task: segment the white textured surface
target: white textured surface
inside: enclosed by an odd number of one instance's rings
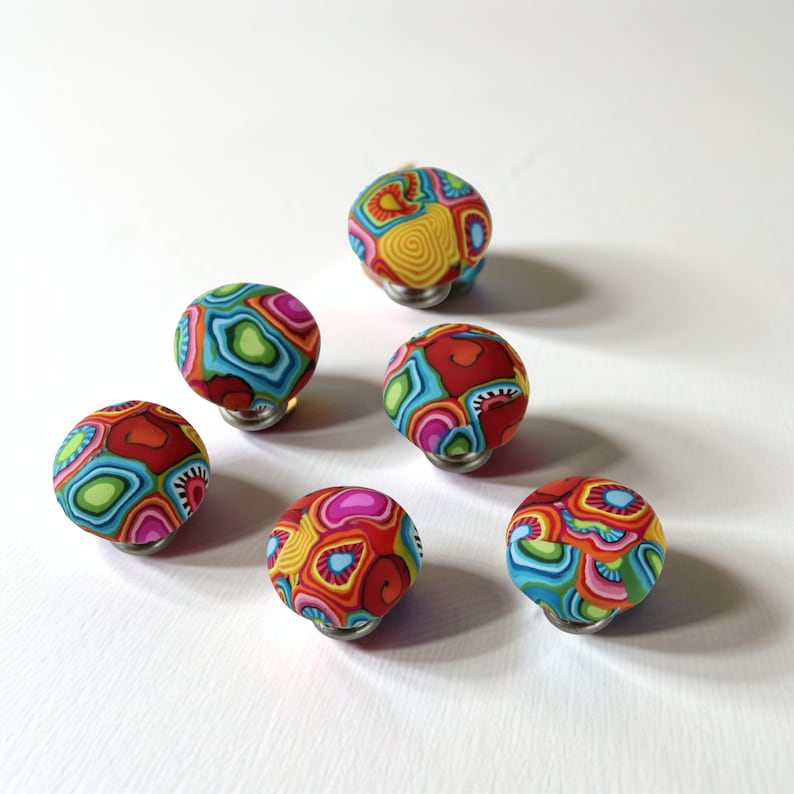
[[[4,792],[552,792],[791,791],[794,730],[792,591],[792,336],[794,167],[794,10],[789,2],[238,2],[50,2],[0,5],[0,260],[3,266],[3,551],[0,561],[0,789]],[[663,521],[670,549],[665,573],[649,600],[602,635],[583,639],[556,632],[506,579],[502,530],[526,493],[549,478],[573,473],[600,473],[625,481],[650,499]],[[51,457],[71,424],[103,404],[129,398],[156,399],[189,417],[209,445],[215,472],[203,510],[163,558],[133,559],[70,526],[51,495]],[[370,640],[353,646],[327,640],[280,605],[264,573],[264,539],[281,509],[309,489],[342,482],[381,487],[405,505],[423,534],[427,564],[415,588]],[[477,476],[455,477],[437,472],[388,425],[380,410],[378,383],[389,354],[412,333],[446,318],[470,319],[504,334],[526,361],[534,392],[520,436]],[[185,304],[204,289],[236,279],[272,282],[297,293],[317,316],[324,338],[319,371],[287,426],[259,438],[236,433],[184,385],[172,360],[171,332]],[[407,160],[447,167],[471,180],[488,199],[495,219],[494,253],[476,293],[438,311],[416,312],[393,305],[359,273],[344,232],[347,207],[368,179]]]

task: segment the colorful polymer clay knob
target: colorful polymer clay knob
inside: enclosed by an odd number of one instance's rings
[[[489,458],[494,449],[508,442],[515,433],[525,413],[529,395],[529,386],[525,368],[517,353],[501,336],[487,329],[467,324],[443,324],[429,328],[402,345],[391,358],[384,377],[383,402],[387,416],[401,433],[424,452],[430,461],[446,471],[465,473],[482,466]]]
[[[207,451],[196,430],[179,414],[161,405],[142,401],[130,401],[109,406],[87,416],[69,432],[57,452],[53,467],[53,480],[56,498],[69,519],[82,529],[110,541],[120,550],[135,554],[152,554],[161,550],[173,540],[177,531],[198,508],[205,496],[210,471]]]
[[[188,385],[198,394],[218,406],[225,420],[239,429],[257,431],[274,425],[294,407],[297,395],[309,381],[315,370],[320,348],[320,333],[314,317],[296,297],[277,287],[251,283],[223,285],[199,296],[184,311],[175,332],[174,348],[177,364]]]
[[[417,577],[422,561],[422,547],[414,524],[403,508],[390,497],[378,491],[361,487],[328,487],[311,493],[295,502],[284,512],[270,535],[267,548],[267,561],[270,578],[281,600],[296,613],[309,620],[324,634],[336,639],[357,639],[368,634],[378,626],[383,616],[397,604]]]
[[[453,290],[457,295],[467,291],[482,268],[492,229],[491,216],[485,201],[472,185],[454,174],[439,168],[406,168],[382,175],[362,191],[351,207],[348,223],[350,243],[365,269],[395,302],[416,308],[427,308],[441,303]]]
[[[605,627],[614,617],[641,602],[648,594],[662,571],[666,549],[665,538],[660,522],[651,506],[635,491],[612,480],[593,477],[572,477],[547,483],[529,495],[516,510],[507,529],[507,564],[509,575],[516,586],[542,608],[549,621],[558,628],[571,633],[593,633]]]

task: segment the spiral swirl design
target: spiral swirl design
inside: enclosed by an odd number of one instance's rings
[[[472,185],[448,171],[436,168],[414,168],[384,174],[363,190],[351,207],[348,224],[351,246],[366,269],[376,277],[408,288],[423,289],[447,283],[467,274],[471,281],[479,271],[476,267],[484,255],[491,237],[491,217],[485,201]]]
[[[449,269],[460,260],[452,215],[447,208],[439,204],[427,205],[424,215],[413,218],[411,223],[396,226],[385,233],[380,242],[380,252],[398,278],[415,288],[429,287],[444,281]]]

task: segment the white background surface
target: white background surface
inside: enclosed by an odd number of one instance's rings
[[[156,2],[7,2],[0,4],[0,254],[3,276],[3,553],[0,557],[0,789],[4,792],[552,792],[791,791],[794,637],[791,614],[792,342],[794,11],[788,2]],[[561,634],[508,582],[502,537],[510,514],[527,493],[549,479],[576,473],[612,476],[645,494],[661,517],[670,547],[666,570],[648,601],[593,638]],[[64,433],[92,409],[124,399],[158,400],[191,419],[209,447],[214,475],[202,510],[162,557],[134,559],[70,525],[51,494],[51,461]],[[423,536],[426,566],[412,591],[369,640],[353,645],[329,641],[282,606],[265,575],[265,540],[280,511],[308,490],[341,483],[380,487],[406,506]],[[528,413],[518,437],[475,476],[438,472],[388,424],[380,406],[379,383],[389,354],[413,333],[450,318],[473,321],[502,333],[523,356],[533,386]],[[172,332],[185,304],[206,289],[238,279],[274,283],[297,294],[317,316],[324,339],[318,372],[285,425],[258,438],[236,432],[185,386],[172,359]],[[394,305],[362,275],[346,238],[346,210],[364,183],[407,160],[448,168],[476,184],[495,216],[492,257],[474,294],[436,310],[418,312]]]

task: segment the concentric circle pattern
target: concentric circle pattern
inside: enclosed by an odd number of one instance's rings
[[[526,411],[529,389],[526,371],[517,353],[501,336],[484,328],[467,324],[444,324],[431,327],[402,345],[392,357],[384,376],[383,399],[386,414],[398,430],[423,451],[448,457],[484,452],[507,443],[516,431]]]
[[[571,477],[546,484],[528,496],[515,512],[507,529],[507,566],[511,579],[530,599],[562,620],[580,623],[591,623],[634,607],[647,596],[662,571],[666,548],[663,530],[655,512],[641,496],[629,488],[612,480],[589,477]]]
[[[53,467],[53,479],[56,498],[67,516],[83,529],[115,542],[141,544],[156,541],[178,529],[199,506],[205,495],[210,472],[207,452],[195,429],[180,415],[163,406],[148,402],[132,401],[106,407],[87,416],[69,432],[56,454]]]
[[[330,487],[313,492],[297,501],[284,512],[270,535],[267,548],[267,561],[270,578],[282,601],[302,617],[341,629],[351,629],[383,616],[403,597],[419,572],[422,557],[421,544],[414,524],[401,506],[382,492],[360,487]]]
[[[480,195],[469,183],[449,172],[438,168],[411,168],[385,174],[364,189],[351,207],[348,223],[349,238],[352,248],[362,262],[375,276],[403,286],[419,289],[437,286],[477,272],[473,269],[482,260],[491,237],[492,221],[487,205]]]
[[[185,310],[176,329],[174,343],[175,358],[184,378],[194,391],[206,399],[229,410],[242,411],[271,408],[286,402],[300,391],[313,375],[319,354],[320,334],[314,317],[298,299],[282,289],[261,284],[242,283],[222,286],[198,296]]]

